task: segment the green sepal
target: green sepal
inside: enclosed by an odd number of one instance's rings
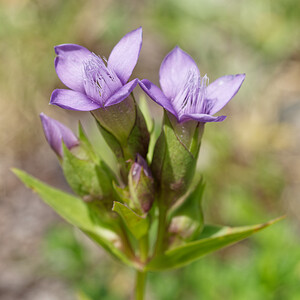
[[[118,213],[124,222],[129,231],[133,234],[134,237],[138,240],[145,235],[146,235],[149,229],[149,220],[147,217],[141,216],[137,214],[125,205],[119,202],[114,201],[114,204],[112,210]]]
[[[118,161],[124,161],[124,157],[123,152],[121,146],[119,142],[114,136],[112,133],[111,133],[101,125],[101,124],[97,119],[95,116],[96,123],[99,130],[107,144],[111,149],[115,155]]]
[[[78,138],[80,142],[80,144],[81,152],[85,152],[87,159],[92,161],[96,163],[99,163],[100,159],[98,155],[97,156],[92,145],[87,137],[85,132],[80,121],[79,120],[78,127]]]
[[[136,108],[136,120],[132,130],[128,138],[127,143],[127,147],[129,151],[129,157],[126,157],[126,161],[128,159],[134,159],[136,154],[139,153],[142,157],[146,158],[149,144],[150,136],[146,123],[145,119],[141,111],[135,102]]]
[[[114,257],[126,264],[130,266],[135,266],[134,262],[130,261],[125,254],[114,245],[117,245],[121,242],[118,236],[115,232],[115,229],[101,222],[101,219],[97,218],[97,214],[92,210],[90,206],[79,198],[49,186],[21,170],[13,169],[13,171],[24,184],[38,194],[43,200],[46,203],[68,222],[73,225],[79,228],[98,244]]]
[[[204,220],[202,208],[202,199],[205,186],[202,177],[198,183],[192,191],[186,198],[183,202],[172,211],[170,215],[171,223],[170,228],[172,233],[178,236],[186,241],[194,239],[202,231],[204,224]]]
[[[283,218],[277,218],[266,223],[257,225],[240,227],[231,227],[205,226],[199,240],[191,242],[173,249],[167,251],[162,255],[158,256],[151,260],[145,268],[146,271],[163,271],[163,270],[179,268],[199,259],[205,255],[220,249],[244,239],[253,234],[273,224],[282,219]]]
[[[186,192],[193,177],[197,160],[177,137],[167,115],[165,113],[164,122],[161,134],[156,144],[154,151],[153,159],[151,167],[153,172],[153,176],[160,182],[160,188],[166,198],[165,201],[170,203],[177,199]]]
[[[118,141],[122,145],[126,144],[129,136],[133,128],[136,121],[136,108],[135,101],[130,97],[128,97],[122,101],[118,103],[104,108],[100,108],[92,112],[95,117],[99,122],[103,128],[104,128],[114,136]]]
[[[75,193],[82,197],[86,197],[100,199],[110,194],[112,190],[110,178],[108,168],[103,162],[99,161],[101,163],[101,167],[93,162],[86,160],[80,159],[73,155],[69,149],[63,144],[63,155],[62,166],[65,177],[70,186]]]

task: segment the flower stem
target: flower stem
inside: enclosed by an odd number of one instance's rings
[[[167,221],[167,207],[166,207],[159,198],[158,204],[159,210],[159,222],[158,227],[157,238],[154,252],[154,256],[156,256],[162,253],[163,253],[165,244],[165,237]]]
[[[135,255],[134,251],[129,240],[126,232],[122,226],[121,225],[121,230],[120,235],[123,245],[124,249],[123,249],[125,254],[131,259],[134,259]]]
[[[146,284],[146,280],[147,272],[137,270],[136,273],[136,279],[135,296],[135,300],[143,300],[144,298]]]
[[[145,236],[141,238],[139,242],[140,258],[141,262],[143,263],[147,262],[148,257],[149,245],[148,235],[145,235]]]

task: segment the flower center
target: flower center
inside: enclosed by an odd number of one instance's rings
[[[185,83],[173,101],[173,105],[178,115],[178,119],[180,120],[184,119],[184,115],[193,114],[205,114],[209,113],[211,107],[210,103],[206,99],[206,88],[208,84],[209,80],[206,74],[202,77],[197,73],[191,70],[187,75]]]
[[[92,100],[98,103],[104,108],[106,100],[116,92],[122,85],[119,79],[113,70],[106,66],[102,59],[98,56],[93,53],[88,61],[84,62],[83,69],[84,85],[85,91],[88,97]]]

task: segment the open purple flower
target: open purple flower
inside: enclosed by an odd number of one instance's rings
[[[57,55],[55,59],[55,67],[57,74],[60,79],[69,89],[57,89],[52,92],[50,103],[66,109],[82,111],[90,111],[119,103],[128,97],[137,84],[138,78],[127,83],[137,62],[142,44],[142,28],[140,27],[124,36],[113,49],[108,59],[107,64],[98,56],[81,46],[74,44],[63,44],[55,47],[55,51]]]
[[[225,120],[226,116],[212,116],[224,107],[234,96],[238,91],[245,77],[245,74],[229,75],[221,77],[212,83],[208,85],[208,78],[206,75],[202,77],[196,64],[190,56],[178,47],[175,47],[164,59],[161,65],[159,74],[160,76],[160,83],[162,90],[147,79],[143,79],[139,84],[149,97],[175,116],[180,123],[190,120],[195,120],[199,122],[217,122]]]
[[[46,138],[48,142],[51,147],[56,153],[57,155],[61,157],[63,156],[62,141],[63,141],[68,149],[70,149],[80,144],[77,138],[71,130],[56,120],[49,117],[42,113],[41,112],[40,116]]]

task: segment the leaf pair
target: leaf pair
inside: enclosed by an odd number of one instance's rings
[[[116,233],[118,229],[101,221],[90,206],[80,198],[73,196],[49,186],[20,170],[13,169],[13,171],[25,184],[28,187],[38,194],[44,201],[69,223],[79,228],[98,244],[114,257],[126,264],[135,268],[141,268],[134,261],[128,258],[117,245],[120,244],[119,237]],[[269,226],[283,218],[278,218],[264,224],[240,227],[226,227],[206,225],[197,240],[190,242],[167,251],[161,255],[155,257],[149,261],[145,268],[146,271],[162,271],[168,269],[172,269],[184,266],[210,253],[244,239],[253,234]],[[119,214],[133,235],[138,239],[144,236],[148,231],[149,227],[149,223],[148,219],[139,216],[123,204],[115,201],[113,210]]]

